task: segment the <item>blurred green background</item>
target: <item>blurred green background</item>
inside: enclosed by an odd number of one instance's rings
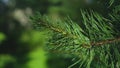
[[[110,11],[108,10],[107,10],[104,4],[104,2],[107,2],[107,0],[66,0],[0,0],[0,68],[66,68],[73,63],[71,59],[72,58],[74,58],[71,56],[67,56],[59,55],[52,53],[50,53],[44,49],[44,45],[47,43],[46,41],[49,36],[47,34],[48,31],[41,32],[33,29],[29,16],[31,16],[35,14],[36,12],[40,12],[42,15],[47,14],[45,15],[51,16],[56,19],[59,18],[63,18],[67,16],[69,16],[71,17],[73,21],[80,23],[81,22],[80,8],[90,8],[97,11],[99,13],[104,14]],[[99,1],[103,2],[103,3],[99,3]],[[77,68],[77,66],[73,68]],[[107,12],[104,12],[105,11]]]

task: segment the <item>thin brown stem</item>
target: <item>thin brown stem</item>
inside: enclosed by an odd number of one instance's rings
[[[120,42],[120,37],[117,37],[119,38],[105,40],[98,42],[93,42],[95,43],[91,42],[92,47],[93,46],[100,46],[106,44],[110,44],[116,42]]]

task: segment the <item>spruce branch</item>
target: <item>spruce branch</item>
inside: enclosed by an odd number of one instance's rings
[[[90,45],[86,44],[81,44],[84,46],[82,47],[88,48],[88,46],[101,46],[107,44],[118,42],[120,42],[120,37],[117,38],[104,40],[97,42],[92,42],[91,40]],[[56,27],[47,25],[45,22],[42,21],[38,23],[44,26],[53,31],[58,32],[66,36],[68,36],[72,38],[77,38],[77,37],[64,31],[64,30],[57,28]],[[55,45],[55,44],[54,43],[54,45]]]
[[[64,21],[60,19],[54,20],[50,17],[42,16],[44,17],[39,17],[34,23],[45,29],[50,29],[48,30],[52,31],[52,40],[51,38],[49,42],[48,40],[49,47],[47,44],[48,49],[50,52],[60,54],[62,53],[63,54],[75,55],[75,56],[79,57],[79,61],[70,66],[70,68],[79,63],[81,63],[80,64],[79,68],[83,68],[82,67],[86,68],[90,68],[93,63],[94,63],[98,64],[94,67],[97,68],[99,67],[96,66],[100,64],[103,65],[99,68],[110,68],[112,64],[113,65],[115,64],[114,62],[120,63],[119,59],[120,59],[119,57],[115,57],[118,55],[120,55],[118,48],[119,49],[118,43],[117,45],[116,43],[120,42],[120,37],[116,38],[115,37],[113,33],[114,33],[113,27],[113,18],[115,22],[116,21],[117,21],[113,15],[110,16],[112,19],[106,18],[96,12],[92,10],[81,10],[82,21],[82,25],[79,25],[75,23],[69,18],[66,18],[68,19]],[[116,54],[113,57],[112,55]],[[113,43],[112,45],[110,44]],[[97,57],[97,61],[96,59]],[[98,46],[100,47],[97,47]]]
[[[65,37],[67,36],[68,37],[72,38],[74,40],[74,39],[77,39],[81,37],[78,37],[78,35],[72,34],[72,33],[65,31],[65,29],[64,30],[57,27],[57,26],[54,26],[49,23],[47,23],[44,19],[42,20],[42,19],[38,19],[37,24],[38,24],[45,27],[45,28],[47,28],[55,32],[62,34],[63,36],[65,36]],[[82,43],[81,45],[86,48],[90,48],[91,46],[101,46],[107,44],[118,42],[120,41],[120,38],[115,38],[115,39],[107,39],[107,40],[102,40],[97,42],[96,41],[93,42],[93,41],[90,41],[89,45],[88,43]],[[94,12],[94,11],[91,11],[91,14],[88,13],[87,11],[81,10],[81,13],[83,13],[82,15],[84,19],[84,22],[85,22],[85,19],[87,21],[87,18],[85,18],[86,16],[85,15],[87,14],[87,17],[91,17],[92,19],[91,20],[96,20],[92,18],[97,16],[99,18],[99,20],[102,20],[103,19],[103,20],[108,20],[109,19],[101,18],[101,16],[98,15],[97,13]],[[87,27],[86,29],[90,30],[90,28]],[[102,29],[102,27],[99,26],[99,28],[101,28]],[[53,43],[53,45],[57,45]],[[76,26],[77,24],[74,23]],[[101,26],[104,26],[101,24]],[[103,21],[101,21],[102,23]],[[65,25],[66,23],[64,23]],[[67,24],[69,26],[69,24]],[[87,25],[86,23],[85,25]],[[73,25],[71,25],[72,27]],[[88,15],[91,15],[91,16]],[[94,22],[94,21],[91,21]],[[58,25],[61,26],[61,25]],[[83,32],[83,30],[82,31]],[[86,12],[86,13],[85,13]],[[84,13],[85,13],[85,14]],[[40,18],[41,18],[41,17]],[[89,19],[90,19],[90,18]],[[101,18],[101,19],[100,18]],[[70,19],[69,20],[70,20]],[[73,23],[72,24],[73,24]],[[99,25],[99,24],[98,24]]]
[[[110,10],[105,16],[103,11],[103,15],[102,13],[95,10],[89,9],[80,9],[81,19],[81,23],[76,23],[72,21],[68,16],[68,18],[63,20],[63,19],[54,18],[47,16],[42,16],[39,14],[38,13],[35,17],[34,15],[32,20],[35,27],[39,27],[44,30],[45,29],[52,31],[51,37],[49,41],[47,41],[48,43],[46,46],[50,53],[61,54],[66,55],[64,54],[70,55],[73,57],[78,57],[76,62],[69,66],[69,68],[71,68],[75,66],[76,64],[80,64],[79,68],[120,68],[120,51],[119,49],[120,47],[118,42],[120,42],[120,31],[119,27],[120,23],[120,18],[119,11],[120,5],[118,5],[119,3],[116,5],[114,4],[119,0],[101,0],[97,2],[104,2],[100,4],[102,5],[107,9],[105,10],[110,9]],[[116,38],[117,37],[119,38]]]

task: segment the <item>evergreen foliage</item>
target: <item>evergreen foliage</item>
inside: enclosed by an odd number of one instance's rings
[[[75,22],[71,20],[69,16],[63,19],[58,19],[60,18],[55,19],[54,17],[50,16],[43,15],[43,16],[38,13],[35,16],[31,17],[32,23],[33,21],[34,28],[41,31],[47,30],[51,31],[47,34],[51,36],[51,38],[49,38],[49,40],[46,46],[45,46],[50,52],[54,53],[58,53],[58,54],[62,53],[63,54],[74,55],[74,59],[76,59],[77,56],[79,59],[67,68],[71,68],[73,67],[77,64],[79,64],[79,67],[77,68],[119,68],[120,66],[120,52],[119,48],[120,48],[119,44],[120,38],[120,31],[119,27],[120,23],[120,14],[119,16],[120,8],[120,3],[116,5],[115,3],[119,1],[111,0],[107,3],[103,3],[109,5],[103,5],[108,8],[107,9],[111,10],[105,16],[101,13],[97,12],[97,11],[90,8],[89,9],[85,9],[81,8],[80,10],[81,18],[82,22],[78,24]]]

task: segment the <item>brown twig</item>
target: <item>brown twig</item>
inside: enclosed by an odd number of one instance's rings
[[[105,40],[98,42],[93,42],[95,43],[91,42],[92,47],[93,46],[100,46],[106,44],[110,44],[116,42],[120,42],[120,37],[117,37],[119,38]]]

